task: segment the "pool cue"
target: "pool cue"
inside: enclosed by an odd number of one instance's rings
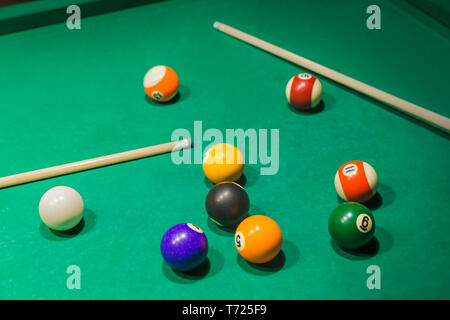
[[[450,119],[446,117],[404,100],[366,84],[343,74],[323,66],[272,44],[224,24],[216,21],[213,25],[215,29],[272,54],[316,73],[357,91],[391,106],[401,110],[410,114],[421,120],[425,120],[436,126],[447,130],[447,133],[450,129]]]
[[[176,141],[118,153],[99,157],[42,169],[32,171],[8,176],[0,178],[0,189],[16,185],[35,181],[73,173],[101,167],[124,162],[157,155],[177,151],[184,149],[190,148],[192,144],[190,139],[186,139],[182,140]]]

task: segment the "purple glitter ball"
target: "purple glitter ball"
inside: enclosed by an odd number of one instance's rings
[[[172,268],[181,271],[186,271],[191,270],[197,267],[206,259],[208,248],[207,238],[201,229],[190,223],[181,223],[174,226],[167,230],[162,239],[161,244],[161,252],[164,259]]]

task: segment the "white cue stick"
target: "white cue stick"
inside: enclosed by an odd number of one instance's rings
[[[450,130],[450,119],[446,117],[404,100],[380,90],[343,74],[328,68],[281,48],[222,23],[214,22],[214,28],[233,37],[266,51],[274,55],[289,61],[294,64],[298,65],[353,89],[364,94],[410,114],[422,120],[425,120],[439,127]]]
[[[0,178],[0,189],[11,186],[25,183],[44,179],[68,174],[87,170],[124,162],[157,155],[176,151],[189,148],[192,146],[190,139],[186,139],[182,140],[176,141],[118,153],[99,157],[81,161],[51,167],[13,175]]]

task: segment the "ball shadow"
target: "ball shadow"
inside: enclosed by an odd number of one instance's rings
[[[389,231],[384,228],[377,225],[376,228],[375,232],[379,243],[379,249],[378,254],[383,254],[388,251],[393,247],[394,243],[394,239],[392,235]]]
[[[258,206],[251,203],[250,202],[250,206],[249,213],[252,215],[263,215],[267,216],[267,213],[262,209]]]
[[[180,102],[185,100],[190,96],[190,92],[191,92],[189,88],[183,85],[180,85],[178,90],[174,97],[168,101],[163,102],[165,101],[158,102],[151,99],[146,93],[144,97],[145,100],[149,105],[161,107],[168,106],[176,103],[180,101]]]
[[[223,254],[218,250],[213,247],[209,247],[208,252],[208,256],[210,263],[210,270],[208,274],[208,278],[215,275],[219,273],[222,269],[224,265],[224,261],[225,261]]]
[[[42,222],[40,224],[39,229],[40,235],[49,240],[56,241],[68,240],[78,235],[86,234],[88,232],[93,228],[96,222],[96,216],[94,212],[89,209],[85,209],[83,213],[83,217],[78,224],[74,227],[68,230],[64,231],[59,231],[51,229]]]
[[[185,272],[176,270],[171,267],[163,260],[162,267],[162,271],[165,276],[170,280],[177,283],[191,283],[199,280],[205,277],[208,273],[210,269],[210,265],[209,258],[206,258],[204,262],[199,266],[193,270],[187,271]]]
[[[204,183],[207,188],[210,189],[213,187],[214,187],[214,183],[212,183],[205,175],[204,179]]]
[[[383,194],[383,207],[386,207],[392,204],[395,200],[395,193],[394,189],[389,186],[385,184],[379,184],[378,191],[378,193]]]
[[[237,261],[240,267],[245,271],[252,274],[257,275],[269,275],[275,273],[279,271],[283,268],[286,263],[286,257],[284,253],[283,248],[276,257],[270,261],[266,263],[258,264],[246,261],[238,252],[237,255]]]
[[[292,112],[296,114],[307,115],[313,115],[319,113],[321,113],[325,108],[325,103],[322,99],[322,101],[320,101],[318,105],[314,108],[306,110],[299,110],[294,107],[289,103],[287,103],[288,107],[290,110]]]
[[[235,181],[238,184],[242,187],[244,188],[246,186],[247,182],[247,178],[245,174],[243,173],[239,178],[239,179]]]
[[[50,230],[52,233],[58,236],[63,237],[70,238],[75,236],[81,233],[85,225],[85,221],[84,217],[83,217],[78,224],[74,227],[68,230],[63,231],[59,231],[51,229]]]
[[[179,100],[180,102],[184,101],[189,98],[189,97],[191,93],[191,89],[190,91],[189,87],[182,85],[180,85],[179,88],[178,92],[179,96]]]
[[[186,284],[195,282],[205,278],[206,277],[210,277],[220,272],[223,267],[224,263],[224,258],[222,254],[217,250],[213,248],[208,248],[208,256],[203,263],[196,268],[192,270],[186,271],[182,271],[176,270],[172,268],[163,260],[162,267],[162,271],[166,278],[173,282],[182,284]]]
[[[383,198],[379,192],[377,192],[372,198],[365,202],[361,203],[361,204],[365,206],[372,211],[377,209],[380,208],[383,203]],[[337,195],[337,200],[339,204],[345,203],[346,201],[339,197],[339,195]]]
[[[175,274],[186,279],[196,280],[204,278],[209,272],[211,267],[210,261],[207,257],[203,263],[202,263],[197,267],[191,270],[187,271],[183,271],[173,270]]]
[[[257,179],[258,179],[259,174],[257,172],[255,168],[249,166],[245,169],[243,170],[247,172],[244,172],[239,179],[234,182],[238,184],[243,188],[247,188],[255,184]],[[209,189],[211,189],[215,184],[210,181],[207,177],[204,177],[204,185]]]
[[[383,203],[383,199],[379,192],[377,192],[372,198],[367,201],[362,203],[365,206],[371,210],[375,210],[381,207],[382,203]]]
[[[285,263],[283,267],[285,269],[295,266],[297,264],[300,257],[300,252],[298,248],[294,242],[287,240],[283,240],[283,242],[282,249],[285,255]]]
[[[376,255],[380,251],[380,246],[379,242],[376,237],[373,237],[367,244],[360,248],[356,249],[346,249],[339,246],[334,240],[330,240],[333,250],[339,255],[349,260],[363,260],[368,259]]]
[[[257,181],[260,175],[258,171],[255,167],[248,165],[246,165],[243,175],[235,182],[237,183],[243,187],[248,187],[246,188],[253,186]]]
[[[207,218],[207,224],[210,230],[216,234],[222,236],[234,237],[235,230],[237,226],[238,225],[231,227],[227,227],[221,226],[212,221],[208,216]]]
[[[326,105],[326,111],[327,111],[335,107],[336,103],[335,97],[327,93],[322,92],[322,100]]]
[[[176,94],[171,100],[167,101],[155,101],[152,99],[147,95],[144,96],[145,101],[150,105],[158,107],[162,107],[174,104],[178,101],[180,100],[180,94],[178,91]]]

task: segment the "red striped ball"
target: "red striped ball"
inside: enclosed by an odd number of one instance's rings
[[[322,94],[322,86],[320,82],[317,78],[310,74],[306,73],[302,73],[291,78],[287,84],[286,89],[286,96],[288,101],[292,106],[298,110],[309,110],[317,106],[321,100]]]

